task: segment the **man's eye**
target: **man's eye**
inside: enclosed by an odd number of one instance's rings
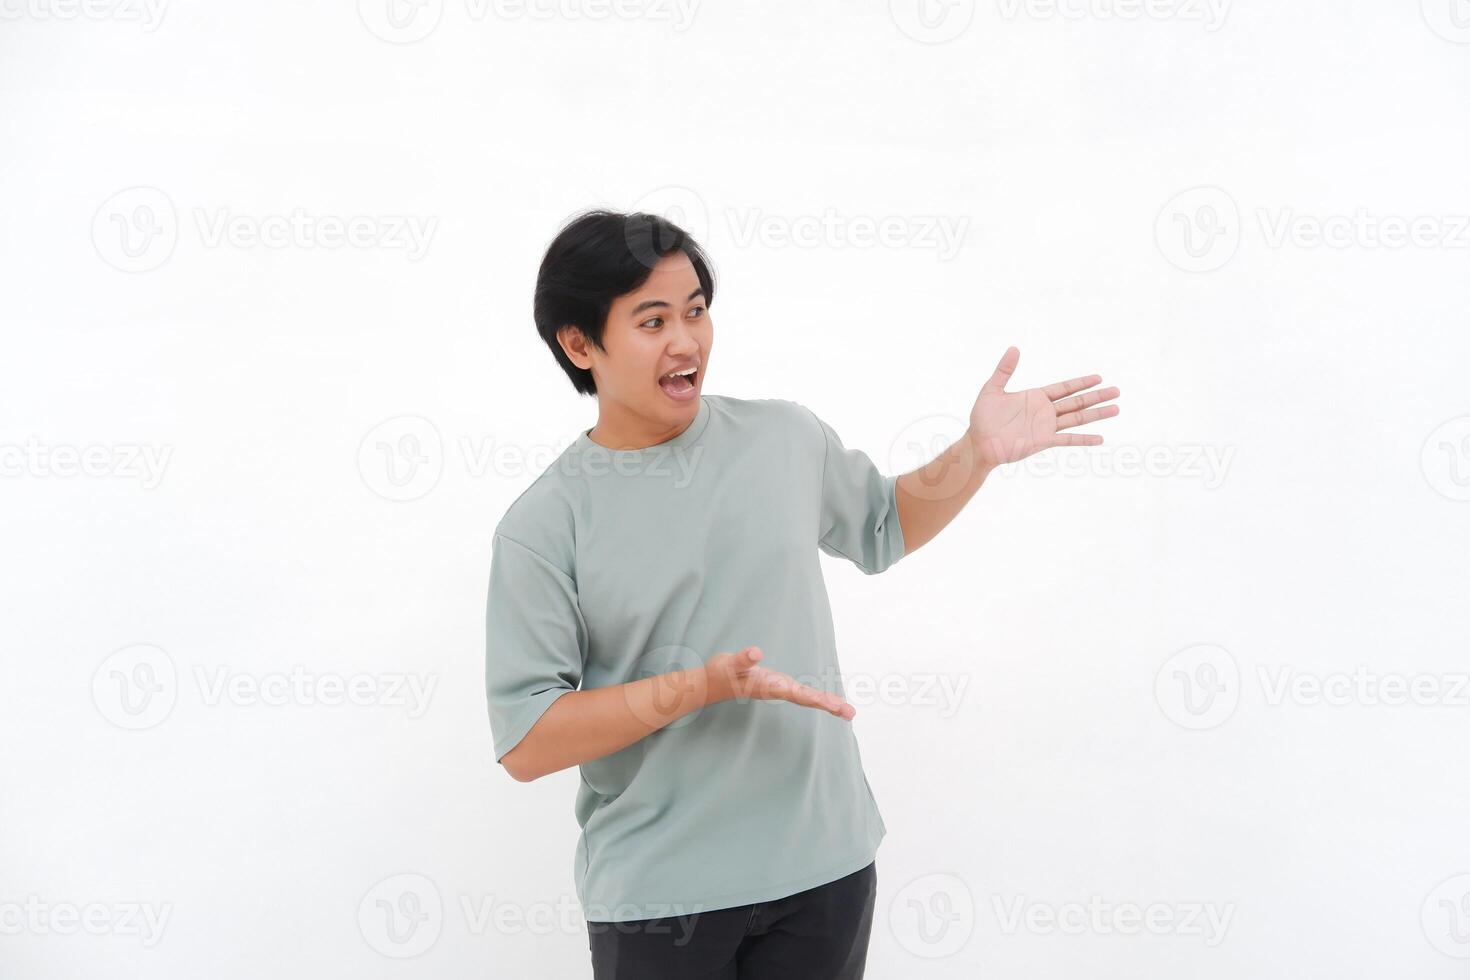
[[[640,324],[640,326],[646,327],[652,325],[662,325],[662,317],[654,317]]]
[[[696,306],[692,308],[691,314],[695,317],[702,316],[706,308],[702,306]]]

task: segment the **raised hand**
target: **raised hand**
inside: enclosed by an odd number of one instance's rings
[[[982,388],[972,410],[968,435],[981,465],[993,466],[1020,461],[1042,450],[1056,446],[1093,446],[1103,443],[1101,435],[1061,432],[1066,429],[1119,414],[1117,405],[1092,406],[1114,399],[1120,394],[1117,386],[1086,392],[1101,381],[1100,375],[1090,375],[1022,391],[1008,392],[1004,390],[1019,361],[1019,350],[1013,346],[1007,349],[991,377]]]
[[[708,675],[711,700],[745,699],[782,700],[802,706],[821,709],[847,721],[855,717],[855,708],[839,696],[798,682],[786,674],[759,666],[764,652],[753,646],[734,653],[719,653],[710,658],[704,667]]]

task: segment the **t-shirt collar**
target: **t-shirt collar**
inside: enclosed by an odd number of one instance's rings
[[[577,446],[582,449],[591,449],[631,456],[656,450],[664,451],[690,445],[700,437],[708,423],[710,411],[706,397],[701,393],[699,408],[695,418],[684,430],[675,436],[660,443],[640,449],[611,449],[604,447],[590,439],[589,434],[592,429],[583,430],[576,439]]]

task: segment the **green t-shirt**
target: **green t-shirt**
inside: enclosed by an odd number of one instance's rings
[[[765,666],[827,691],[843,694],[833,623],[817,549],[848,559],[869,575],[885,570],[905,554],[895,492],[897,476],[883,476],[865,453],[844,447],[835,432],[807,408],[789,400],[704,395],[693,424],[669,441],[640,450],[609,450],[582,434],[510,505],[494,532],[487,610],[487,699],[496,761],[512,749],[560,695],[698,666],[715,654],[759,645]],[[734,700],[710,704],[612,755],[582,764],[574,815],[583,829],[574,860],[577,894],[587,921],[612,922],[691,914],[781,898],[838,879],[871,863],[886,830],[862,768],[852,721],[782,701]]]

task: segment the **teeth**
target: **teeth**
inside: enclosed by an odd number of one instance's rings
[[[697,368],[692,367],[681,371],[671,372],[663,377],[689,376],[696,372]]]

